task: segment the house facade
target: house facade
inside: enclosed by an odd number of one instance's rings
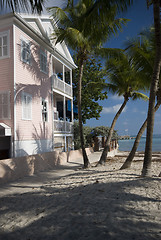
[[[76,67],[68,50],[65,43],[55,45],[53,40],[51,40],[51,34],[54,30],[49,16],[24,15],[22,14],[12,13],[0,17],[0,159],[29,155],[56,150],[63,151],[67,151],[73,148],[73,134],[72,130],[73,122],[73,106],[72,83],[72,70]]]

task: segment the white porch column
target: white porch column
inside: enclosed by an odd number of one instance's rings
[[[64,139],[65,143],[64,141],[65,146],[63,147],[66,149],[64,149],[66,153],[67,149],[67,141],[66,143],[67,139],[65,135],[64,137]]]
[[[72,123],[74,119],[73,106],[73,99],[71,99],[71,121]]]
[[[70,70],[70,85],[72,85],[72,70]]]
[[[64,95],[63,97],[63,114],[64,122],[66,122],[66,99]],[[66,124],[65,126],[65,132],[66,130]]]
[[[64,95],[63,100],[63,113],[64,121],[65,133],[66,131],[66,99]],[[64,140],[65,148],[64,146],[65,149],[65,153],[67,149],[66,136],[64,136]]]
[[[63,79],[62,79],[64,83],[65,81],[65,66],[63,64]],[[64,91],[65,89],[65,84],[64,86]]]

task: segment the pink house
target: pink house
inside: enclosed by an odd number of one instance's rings
[[[73,107],[72,84],[72,70],[76,67],[68,50],[65,43],[55,45],[53,40],[49,37],[53,31],[53,26],[48,16],[25,15],[23,14],[11,13],[0,17],[0,159],[15,157],[53,151],[53,150],[66,151],[73,148],[73,135],[72,131],[73,121]]]

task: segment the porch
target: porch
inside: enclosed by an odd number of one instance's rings
[[[73,122],[71,122],[60,120],[54,120],[54,132],[57,133],[61,133],[59,132],[64,133],[72,134],[73,132]]]
[[[72,95],[72,86],[65,82],[60,79],[57,75],[58,74],[53,74],[51,80],[52,78],[52,85],[54,92],[56,89],[56,91],[67,95],[71,97],[72,97],[73,93]]]
[[[56,134],[57,135],[62,134],[63,136],[68,135],[72,135],[73,133],[73,100],[72,79],[72,69],[63,64],[62,62],[55,58],[53,58],[53,74],[51,78],[52,89],[53,93],[53,125],[54,135]]]
[[[73,134],[73,100],[65,96],[59,94],[54,91],[53,96],[53,105],[54,103],[53,110],[53,122],[54,128],[53,126],[54,132],[54,133],[71,134]]]
[[[73,95],[72,90],[72,69],[70,69],[63,64],[61,62],[54,58],[53,61],[53,74],[51,78],[52,84],[52,89],[58,93],[62,94],[62,93],[70,97],[74,96]]]

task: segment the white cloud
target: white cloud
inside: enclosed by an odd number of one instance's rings
[[[114,95],[110,98],[114,99],[112,100],[116,100],[119,101],[117,100],[122,101],[124,100],[123,96]]]
[[[140,111],[139,109],[135,108],[133,108],[132,112],[142,114],[144,115],[148,113],[145,111]]]
[[[146,115],[148,113],[145,111],[141,111],[141,114]]]
[[[123,104],[118,104],[116,105],[115,105],[111,107],[104,107],[102,113],[104,114],[113,113],[117,113],[117,112],[121,106]],[[124,112],[126,112],[127,108],[126,106],[123,111]]]

